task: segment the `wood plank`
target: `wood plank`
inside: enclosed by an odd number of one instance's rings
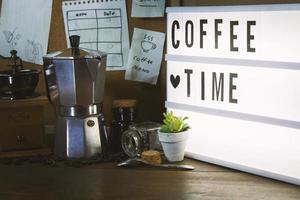
[[[63,166],[52,168],[38,165],[14,166],[10,166],[0,165],[0,199],[20,199],[24,200],[47,199],[173,199],[234,199],[242,200],[244,199],[275,200],[279,199],[292,200],[300,199],[300,187],[293,185],[240,172],[235,171],[227,172],[213,172],[190,171],[192,172],[157,170],[151,170],[142,168],[138,169],[122,169],[118,168],[112,163],[94,165],[83,168],[74,168]],[[199,166],[203,165],[199,161]],[[215,166],[209,165],[213,168]]]
[[[0,100],[0,108],[13,108],[24,107],[28,107],[43,106],[48,104],[49,103],[48,99],[45,95],[41,95],[41,96],[34,98],[27,99],[11,100]]]
[[[14,158],[23,157],[40,156],[46,156],[51,154],[52,152],[50,148],[45,147],[45,148],[36,149],[30,150],[17,151],[5,152],[0,152],[0,158]]]

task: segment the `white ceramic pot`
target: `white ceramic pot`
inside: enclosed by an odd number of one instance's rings
[[[188,137],[188,129],[187,131],[176,133],[164,133],[159,131],[158,133],[159,139],[162,145],[164,153],[166,157],[169,162],[175,162],[182,161],[184,158],[185,149],[186,145],[186,141]]]

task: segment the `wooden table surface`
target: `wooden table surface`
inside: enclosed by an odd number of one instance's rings
[[[148,168],[150,167],[143,167],[131,169],[119,168],[113,163],[94,164],[80,168],[69,167],[64,165],[53,168],[39,164],[23,164],[18,166],[10,165],[0,165],[0,200],[20,199],[21,200],[42,200],[55,199],[86,200],[101,199],[105,200],[114,199],[154,199],[161,200],[170,199],[174,200],[205,199],[239,200],[248,199],[266,200],[289,199],[300,200],[300,187],[293,185],[225,168],[197,161],[186,159],[185,163],[194,165],[197,168],[193,171],[176,171]]]

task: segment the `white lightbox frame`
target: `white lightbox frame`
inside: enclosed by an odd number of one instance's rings
[[[167,93],[166,108],[177,115],[188,116],[191,129],[185,156],[200,160],[300,185],[300,62],[300,4],[271,4],[269,5],[222,6],[185,7],[167,7],[167,53],[166,57],[167,65]],[[221,95],[216,92],[219,82],[223,83],[223,90],[218,88],[223,96],[221,102]],[[216,19],[221,19],[222,23],[215,25]],[[239,51],[232,51],[232,46],[238,47]],[[216,48],[216,32],[218,39],[218,48]],[[203,18],[205,23],[199,24]],[[234,23],[230,21],[238,21],[238,25]],[[249,47],[254,48],[252,52]]]

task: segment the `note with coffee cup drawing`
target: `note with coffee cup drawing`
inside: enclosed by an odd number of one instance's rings
[[[134,28],[134,30],[131,47],[129,54],[125,76],[125,80],[130,80],[144,82],[149,83],[154,85],[157,83],[157,79],[159,74],[162,58],[163,50],[165,39],[165,33],[158,32],[144,29]]]

